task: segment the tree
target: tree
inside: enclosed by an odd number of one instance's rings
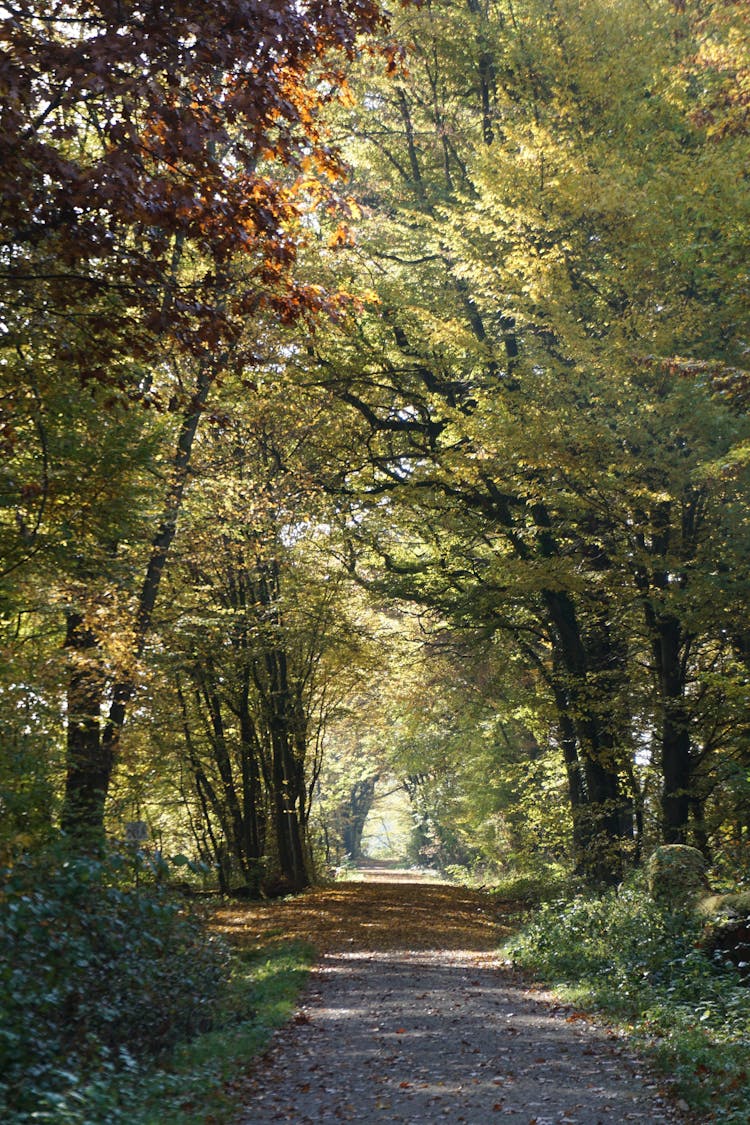
[[[256,371],[256,394],[241,386],[225,387],[222,412],[211,415],[196,444],[193,486],[188,490],[182,530],[167,574],[171,595],[163,613],[158,614],[149,663],[159,668],[167,707],[179,716],[179,735],[169,757],[180,759],[192,782],[186,800],[204,852],[219,867],[224,890],[240,883],[254,893],[278,878],[286,889],[303,889],[313,874],[307,828],[312,792],[320,767],[321,741],[333,707],[356,673],[360,662],[361,631],[346,603],[345,574],[330,557],[327,504],[311,480],[310,468],[318,458],[318,440],[330,421],[308,395],[308,410],[300,410],[300,395],[293,400],[279,364]]]
[[[5,451],[24,462],[15,418],[36,432],[37,466],[30,480],[10,475],[6,505],[14,566],[27,566],[41,553],[47,505],[46,401],[37,390],[42,366],[55,388],[93,387],[105,411],[121,403],[171,412],[174,447],[158,530],[140,557],[145,576],[126,625],[129,651],[109,678],[100,668],[100,634],[91,615],[91,597],[70,597],[65,646],[75,659],[68,692],[68,780],[63,822],[68,831],[99,830],[119,734],[134,687],[133,665],[142,652],[175,530],[198,423],[221,374],[253,362],[256,341],[239,331],[249,316],[288,319],[336,308],[338,299],[297,279],[293,270],[304,208],[332,196],[322,180],[336,176],[340,167],[320,125],[320,110],[342,87],[341,59],[353,53],[356,35],[379,24],[379,11],[370,1],[258,4],[229,0],[216,4],[135,4],[22,0],[9,6],[2,30],[1,275],[8,318],[3,336],[4,376],[22,375],[23,393],[6,392]],[[106,724],[101,717],[105,689],[111,702]],[[90,588],[94,566],[90,558],[83,586]]]
[[[435,3],[405,15],[399,31],[410,44],[407,72],[387,88],[370,72],[360,76],[361,110],[351,113],[353,184],[364,215],[341,254],[356,277],[358,260],[369,264],[360,284],[376,287],[379,304],[354,324],[347,346],[317,352],[319,377],[360,415],[366,458],[345,483],[374,514],[358,523],[404,590],[489,628],[509,629],[537,666],[556,704],[581,857],[593,878],[616,881],[634,844],[637,754],[643,725],[653,730],[663,783],[664,832],[669,839],[685,835],[701,711],[694,687],[726,645],[719,619],[744,604],[737,585],[717,613],[696,617],[719,525],[725,528],[735,491],[705,486],[718,460],[727,458],[743,476],[746,428],[712,392],[736,372],[741,386],[745,310],[743,280],[745,200],[734,190],[746,156],[746,138],[735,130],[709,136],[696,109],[688,76],[697,53],[707,58],[705,24],[698,32],[672,4],[609,6],[532,1],[519,6]],[[738,37],[743,25],[734,7],[707,14],[709,32],[729,18]],[[737,523],[725,547],[741,571],[744,536]],[[654,673],[648,686],[641,675],[644,648]],[[659,519],[668,520],[670,549],[660,540]]]

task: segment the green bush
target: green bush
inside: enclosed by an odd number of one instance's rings
[[[746,1062],[750,1031],[750,997],[736,970],[719,958],[712,958],[701,950],[702,922],[693,912],[674,910],[655,901],[636,881],[618,892],[544,905],[523,932],[514,939],[508,951],[515,961],[550,982],[563,987],[579,1003],[597,1007],[616,1017],[656,1054],[667,1070],[675,1076],[681,1094],[698,1110],[712,1109],[710,1120],[718,1122],[746,1122],[750,1091]]]
[[[563,896],[575,893],[577,880],[565,868],[554,866],[540,867],[536,871],[508,872],[494,882],[490,892],[498,899],[531,906],[551,901],[559,901]]]
[[[121,885],[123,861],[52,857],[21,860],[0,874],[0,1118],[34,1112],[35,1119],[63,1120],[53,1109],[67,1090],[117,1069],[127,1069],[210,1026],[215,1005],[227,974],[228,954],[220,941],[207,935],[201,923],[155,889],[139,890]]]
[[[686,845],[672,844],[659,847],[649,857],[647,868],[649,891],[655,900],[666,907],[679,910],[693,906],[701,896],[705,894],[708,886],[706,875],[706,860],[698,849]]]

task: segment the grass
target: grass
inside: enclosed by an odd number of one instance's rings
[[[138,1115],[132,1118],[134,1125],[204,1125],[208,1120],[216,1125],[235,1116],[242,1091],[242,1076],[247,1070],[249,1061],[261,1054],[269,1043],[273,1032],[290,1018],[316,956],[312,946],[297,942],[283,942],[236,953],[226,998],[215,1029],[178,1048],[164,1065],[149,1075],[144,1090],[145,1096]],[[164,1104],[164,1093],[170,1093],[169,1104]]]
[[[750,991],[733,968],[710,960],[699,948],[702,924],[696,917],[660,909],[637,884],[599,897],[583,897],[542,906],[526,929],[508,944],[507,954],[579,1006],[597,1009],[619,1025],[656,1064],[673,1078],[675,1092],[705,1121],[725,1125],[747,1125],[750,1093]]]

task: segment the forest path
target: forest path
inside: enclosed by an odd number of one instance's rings
[[[622,1122],[671,1123],[681,1119],[640,1063],[624,1049],[617,1037],[525,981],[497,956],[497,945],[509,931],[502,906],[480,892],[382,869],[362,873],[362,881],[347,881],[283,902],[221,910],[219,925],[240,940],[255,943],[291,937],[311,941],[322,952],[295,1018],[277,1033],[267,1054],[253,1066],[244,1083],[244,1108],[237,1125],[289,1122],[305,1125],[331,1122],[428,1123],[446,1120],[475,1125],[510,1117],[523,1125],[612,1125]]]

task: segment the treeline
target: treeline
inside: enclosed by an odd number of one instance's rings
[[[353,248],[340,256],[376,297],[344,344],[325,339],[315,350],[321,381],[359,414],[368,457],[347,474],[355,510],[369,498],[368,518],[351,521],[350,538],[381,567],[373,586],[428,607],[469,642],[464,659],[483,659],[481,644],[513,651],[513,675],[527,684],[527,729],[563,762],[576,866],[595,881],[614,881],[657,840],[743,853],[747,845],[748,542],[747,537],[747,24],[738,5],[554,3],[486,4],[430,4],[404,15],[399,36],[409,55],[397,80],[384,83],[373,66],[359,79],[363,98],[346,119],[353,189],[362,211]]]
[[[2,698],[4,840],[11,852],[59,828],[82,844],[144,818],[164,850],[192,850],[218,871],[221,889],[306,886],[324,833],[344,836],[378,773],[406,784],[424,847],[447,863],[530,861],[538,853],[571,865],[593,882],[612,883],[655,842],[690,842],[736,866],[750,839],[747,340],[748,27],[743,3],[440,0],[398,8],[386,22],[369,4],[279,5],[246,21],[240,3],[169,19],[161,6],[62,5],[55,15],[23,3],[3,34],[14,49],[3,121],[4,264],[2,546],[5,568]]]

